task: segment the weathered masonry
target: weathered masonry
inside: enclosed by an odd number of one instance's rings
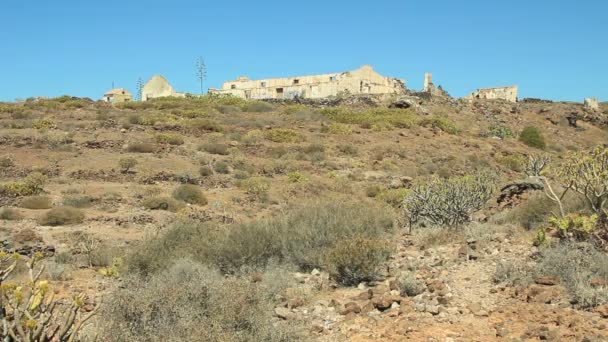
[[[222,94],[229,94],[246,99],[289,99],[297,97],[308,98],[324,98],[344,93],[351,94],[399,94],[405,90],[405,81],[380,75],[368,64],[356,70],[338,73],[282,78],[276,78],[257,80],[251,80],[241,75],[237,80],[224,82],[221,89],[209,89],[209,93]]]
[[[185,97],[185,93],[180,93],[176,92],[169,82],[163,76],[159,75],[155,75],[149,80],[144,85],[141,90],[141,101],[146,101],[154,98],[167,97]]]
[[[479,89],[471,94],[465,97],[465,98],[470,100],[475,99],[500,99],[513,102],[517,102],[518,90],[518,86],[508,86],[506,87],[484,88]]]
[[[114,104],[116,103],[127,102],[132,100],[132,95],[126,90],[122,88],[115,88],[106,92],[103,96],[102,100],[106,102]]]

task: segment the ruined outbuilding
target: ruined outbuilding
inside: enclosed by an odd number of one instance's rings
[[[224,82],[221,89],[210,89],[209,93],[220,94],[228,94],[247,99],[292,99],[297,97],[304,98],[325,98],[342,94],[402,94],[405,90],[405,80],[382,76],[369,65],[365,65],[358,69],[344,72],[327,74],[281,78],[274,78],[255,80],[242,76],[235,80]]]
[[[599,109],[599,102],[597,98],[585,98],[584,101],[584,108],[589,110],[598,111]]]
[[[176,92],[169,82],[161,75],[155,75],[149,80],[144,85],[141,90],[141,101],[146,101],[154,98],[167,97],[185,97],[185,93],[180,93]]]
[[[435,96],[447,96],[447,94],[440,85],[437,88],[432,81],[432,74],[430,73],[425,73],[424,84],[423,92],[428,93]]]
[[[104,93],[102,100],[106,102],[114,104],[117,103],[127,102],[132,100],[132,95],[126,90],[122,88],[114,88]]]
[[[489,99],[491,100],[496,99],[500,99],[512,102],[517,102],[518,96],[518,86],[507,86],[505,87],[483,88],[478,89],[471,94],[464,98],[469,100],[478,99]]]

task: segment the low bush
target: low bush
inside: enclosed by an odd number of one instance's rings
[[[154,196],[156,197],[151,197],[144,200],[142,204],[146,209],[153,210],[165,210],[173,212],[176,212],[183,207],[183,204],[170,197],[160,197]]]
[[[297,131],[289,129],[281,129],[277,128],[273,129],[267,131],[265,135],[266,139],[275,142],[285,143],[290,142],[298,142],[302,140],[302,137]]]
[[[199,168],[199,172],[200,176],[204,177],[208,177],[212,175],[213,175],[213,170],[208,166],[202,166]]]
[[[452,177],[448,179],[434,178],[429,182],[415,186],[404,199],[403,205],[404,215],[411,229],[412,225],[420,221],[426,221],[432,224],[450,227],[459,226],[471,220],[471,214],[482,208],[491,197],[494,187],[493,179],[487,173],[479,173],[460,177]]]
[[[526,126],[522,131],[519,136],[519,140],[528,146],[540,149],[545,149],[546,145],[544,138],[540,131],[537,127],[531,126]]]
[[[246,133],[242,138],[241,140],[245,145],[249,146],[253,146],[259,144],[259,143],[264,137],[264,133],[260,130],[254,129],[256,130],[251,130]]]
[[[19,205],[20,207],[28,209],[49,209],[53,207],[53,203],[51,199],[47,196],[30,196],[22,199]]]
[[[342,144],[344,145],[339,145],[337,146],[337,150],[344,154],[351,156],[356,156],[358,153],[358,148],[355,146],[351,144]]]
[[[217,267],[227,273],[234,273],[243,267],[263,268],[273,261],[293,264],[303,270],[309,271],[314,268],[328,269],[328,257],[332,250],[337,251],[337,246],[347,239],[356,237],[364,239],[375,240],[383,239],[393,228],[393,218],[385,207],[354,202],[333,200],[309,204],[272,219],[220,227],[210,222],[178,222],[158,239],[150,240],[138,247],[127,258],[127,267],[134,273],[149,274],[167,268],[176,257],[188,257],[199,262]]]
[[[184,140],[183,137],[178,135],[165,133],[162,133],[155,136],[155,140],[157,143],[173,145],[180,145],[184,144]]]
[[[382,130],[386,130],[396,128],[410,128],[416,125],[417,119],[414,113],[408,109],[399,109],[377,108],[357,111],[341,107],[333,107],[321,110],[321,113],[328,117],[332,121],[344,124],[355,124],[367,129]]]
[[[225,277],[214,269],[206,267],[198,263],[182,259],[175,262],[171,267],[148,278],[127,277],[123,284],[108,297],[108,303],[103,309],[100,331],[101,340],[116,341],[198,341],[203,337],[207,341],[260,341],[275,342],[298,341],[297,326],[292,321],[288,324],[276,323],[273,315],[277,297],[282,294],[289,283],[274,277],[275,273],[262,272],[258,282],[253,282],[246,277]]]
[[[0,184],[0,195],[4,195],[10,197],[37,195],[43,191],[43,186],[47,180],[46,176],[39,172],[32,172],[22,181],[12,182]]]
[[[45,226],[57,226],[74,224],[81,223],[84,219],[85,215],[79,209],[71,207],[64,206],[62,207],[57,207],[50,210],[39,218],[39,224]]]
[[[225,162],[221,161],[219,161],[214,164],[214,171],[221,174],[228,174],[230,173],[230,169],[229,165]]]
[[[118,162],[120,168],[123,173],[127,173],[133,168],[137,165],[138,162],[137,159],[131,157],[127,157],[125,158],[121,158]]]
[[[0,208],[0,220],[9,220],[9,221],[22,219],[23,217],[16,209],[4,207],[5,208]]]
[[[377,196],[377,198],[383,201],[393,207],[398,208],[402,206],[404,198],[406,197],[410,190],[402,188],[403,189],[387,189],[380,192]]]
[[[268,179],[260,177],[253,177],[240,181],[239,186],[241,188],[248,194],[253,196],[257,198],[263,198],[267,195],[270,188],[270,182]]]
[[[410,271],[405,271],[399,276],[397,280],[399,289],[402,296],[407,297],[413,297],[418,295],[422,293],[426,290],[426,286],[420,281],[415,277],[415,273]]]
[[[203,150],[211,154],[220,155],[228,155],[230,154],[228,145],[219,143],[205,143],[205,144],[200,145],[199,150]]]
[[[212,119],[206,118],[193,118],[195,119],[188,120],[185,125],[187,127],[195,130],[199,130],[215,132],[223,132],[224,129],[220,123]]]
[[[249,101],[245,103],[241,107],[244,112],[270,112],[274,110],[274,106],[271,104],[267,102],[259,101]]]
[[[132,143],[128,144],[127,149],[128,152],[139,153],[154,153],[157,149],[157,148],[154,144],[148,143],[143,143],[135,142],[137,143]]]
[[[328,126],[323,126],[322,132],[325,132],[333,134],[342,135],[348,135],[352,134],[353,130],[351,126],[351,125],[339,123],[332,123]]]
[[[98,199],[87,195],[74,195],[72,196],[67,196],[64,198],[62,202],[64,206],[66,206],[78,208],[88,208],[92,206],[97,202],[98,202]]]
[[[326,267],[334,278],[340,283],[347,286],[356,285],[364,281],[371,281],[377,279],[380,274],[380,267],[392,253],[391,245],[383,240],[371,239],[359,236],[355,236],[346,239],[335,245],[328,252],[326,260]]]
[[[608,281],[608,254],[605,253],[588,244],[561,243],[545,249],[541,249],[541,256],[535,269],[536,276],[552,276],[558,278],[569,291],[576,301],[577,306],[584,308],[592,307],[608,303],[608,293],[605,286],[599,285],[594,285],[593,281],[606,284]]]
[[[366,196],[369,197],[374,198],[376,197],[381,193],[382,189],[379,185],[373,184],[375,185],[370,185],[366,187],[365,192]],[[401,201],[404,199],[402,198],[399,200]]]
[[[460,130],[452,121],[445,117],[435,116],[437,117],[426,118],[420,121],[419,124],[420,126],[427,127],[437,128],[449,134],[457,134]]]
[[[191,204],[203,205],[207,204],[207,199],[203,194],[199,187],[191,184],[183,184],[176,188],[173,193],[173,197],[178,200]]]

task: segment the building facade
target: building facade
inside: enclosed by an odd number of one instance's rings
[[[471,100],[476,99],[500,99],[512,102],[517,102],[518,96],[518,86],[506,86],[508,87],[482,88],[477,90],[471,94],[464,98]]]
[[[185,97],[185,93],[180,93],[176,92],[169,82],[161,75],[155,75],[149,80],[144,85],[141,90],[141,101],[146,101],[154,98],[167,97]]]
[[[211,94],[228,94],[247,99],[291,99],[296,97],[307,98],[324,98],[341,94],[400,94],[406,89],[404,80],[382,76],[375,71],[371,66],[366,65],[356,70],[338,73],[280,78],[273,78],[257,80],[251,80],[246,77],[242,76],[235,80],[224,82],[221,89],[208,89]]]
[[[116,88],[108,91],[104,94],[102,100],[106,102],[114,104],[117,103],[127,102],[132,100],[132,95],[126,90],[122,88]]]

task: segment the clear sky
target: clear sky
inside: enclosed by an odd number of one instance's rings
[[[505,1],[455,0],[297,1],[111,0],[99,1],[77,0],[0,0],[0,101],[33,96],[57,96],[66,94],[97,99],[114,84],[135,92],[138,77],[146,80],[155,74],[163,74],[179,92],[200,92],[195,73],[196,57],[203,56],[209,69],[205,87],[219,87],[222,81],[245,75],[254,79],[345,71],[370,63],[381,74],[407,79],[408,88],[421,89],[425,72],[432,72],[435,85],[440,84],[453,96],[463,96],[477,88],[515,84],[520,86],[520,98],[527,97],[581,101],[585,97],[596,97],[603,101],[608,100],[608,0],[513,0]]]

